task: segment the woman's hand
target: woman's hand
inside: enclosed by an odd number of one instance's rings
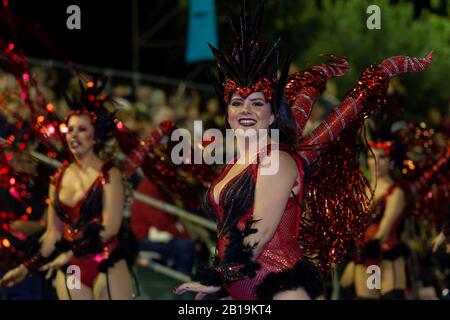
[[[0,279],[0,287],[11,287],[20,282],[26,277],[29,271],[28,270],[23,264],[22,264],[17,267],[13,269],[6,273],[2,279]]]
[[[433,239],[432,244],[432,251],[435,252],[439,249],[438,248],[446,242],[446,237],[443,232],[441,232]]]
[[[196,297],[195,295],[195,300],[202,300],[206,295],[218,292],[221,288],[220,286],[207,286],[203,285],[199,282],[189,282],[181,285],[174,289],[173,293],[177,295],[179,295],[183,294],[187,292],[197,292]]]
[[[54,272],[61,268],[62,267],[68,264],[70,260],[73,256],[73,252],[71,250],[61,254],[56,258],[52,261],[46,264],[39,269],[39,271],[47,271],[46,277],[44,278],[49,279],[50,279]]]
[[[41,231],[43,228],[41,224],[37,221],[29,221],[15,220],[10,223],[10,229],[14,232],[22,232],[26,235],[29,236]]]

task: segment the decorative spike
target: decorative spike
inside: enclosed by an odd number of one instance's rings
[[[217,49],[210,46],[212,52],[218,64],[219,72],[224,78],[221,84],[224,88],[228,80],[233,81],[234,84],[230,85],[228,91],[234,88],[246,91],[255,89],[265,92],[265,97],[272,103],[272,107],[277,110],[277,102],[282,99],[272,100],[276,97],[283,94],[283,90],[279,93],[275,92],[284,87],[284,83],[280,83],[277,76],[279,49],[279,40],[268,50],[266,45],[259,40],[259,34],[262,23],[265,1],[261,1],[255,17],[252,17],[250,8],[246,0],[241,0],[241,9],[240,20],[236,19],[232,13],[229,5],[227,6],[230,13],[230,23],[232,31],[235,37],[233,48],[230,54],[223,54]],[[222,90],[224,99],[230,95]],[[284,76],[282,81],[287,80]]]
[[[267,46],[268,45],[265,44],[261,45],[261,49],[255,52],[254,56],[252,58],[252,63],[250,67],[249,68],[249,74],[253,75],[257,75],[257,71],[260,67],[262,63],[265,58],[265,54],[267,50]],[[252,79],[253,80],[252,82],[256,81],[258,80]]]
[[[232,10],[230,6],[230,2],[227,2],[226,5],[229,15],[229,21],[231,29],[234,35],[235,39],[238,39],[239,37],[237,30],[238,30],[238,24],[232,12]],[[235,49],[234,47],[233,49]]]
[[[280,105],[283,95],[284,87],[288,77],[291,63],[291,57],[290,55],[285,59],[279,80],[276,99],[276,106]]]
[[[265,0],[262,0],[258,9],[255,20],[254,27],[254,36],[255,44],[253,45],[256,45],[259,39],[259,33],[261,29],[263,14],[264,14],[264,10]]]
[[[279,37],[276,42],[269,52],[266,55],[259,67],[255,73],[258,74],[260,73],[262,69],[263,69],[267,66],[268,62],[273,62],[269,59],[272,58],[276,55],[278,55],[279,44],[281,40]],[[275,72],[276,74],[276,69]],[[277,58],[276,60],[278,60]]]

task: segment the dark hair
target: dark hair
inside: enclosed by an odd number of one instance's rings
[[[279,106],[278,112],[275,116],[275,122],[271,125],[271,129],[279,129],[279,133],[280,143],[291,146],[295,146],[296,142],[296,128],[297,130],[296,122],[291,111],[291,109],[286,100],[284,95]]]
[[[389,174],[393,179],[397,179],[402,176],[401,171],[404,159],[406,158],[405,149],[401,138],[397,132],[392,132],[392,125],[395,121],[392,111],[379,110],[381,112],[376,113],[371,120],[368,121],[368,125],[370,140],[375,142],[390,141],[391,145],[389,148]],[[368,153],[369,155],[372,151],[368,149]]]

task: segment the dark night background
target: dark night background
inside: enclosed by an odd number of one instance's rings
[[[39,24],[55,47],[61,51],[62,55],[75,63],[126,70],[132,70],[132,1],[78,0],[61,0],[57,1],[47,0],[36,1],[18,0],[12,0],[9,5],[14,15],[21,18],[23,22]],[[185,64],[184,59],[185,34],[179,34],[178,23],[187,21],[187,12],[179,12],[174,18],[157,31],[149,40],[150,48],[141,48],[139,70],[141,72],[176,77],[183,77],[192,67]],[[141,32],[152,26],[152,22],[158,21],[166,14],[172,11],[177,4],[175,0],[164,1],[139,1],[139,28]],[[21,38],[28,55],[35,57],[59,59],[52,50],[41,43],[32,35],[28,34]],[[81,30],[69,30],[66,26],[66,20],[70,15],[66,13],[67,7],[73,4],[79,5],[81,12]],[[171,39],[171,43],[166,42]]]

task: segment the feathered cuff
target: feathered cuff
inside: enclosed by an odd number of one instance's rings
[[[260,264],[253,262],[247,264],[237,263],[220,263],[213,267],[202,270],[198,272],[196,278],[203,284],[209,286],[221,286],[225,283],[232,282],[243,279],[248,278],[252,278],[256,275],[256,271],[260,268]]]
[[[62,239],[55,244],[55,249],[59,252],[66,252],[72,249],[72,242],[65,239]]]
[[[51,260],[48,256],[47,258],[41,255],[39,251],[29,258],[28,258],[23,261],[23,265],[31,272],[38,271],[42,266],[51,261]]]
[[[223,285],[223,281],[220,274],[219,273],[214,267],[210,267],[208,268],[203,268],[197,271],[197,273],[193,276],[193,280],[198,281],[204,285],[207,286],[221,286]]]
[[[256,272],[260,267],[259,263],[251,262],[246,264],[234,263],[223,263],[218,265],[213,269],[219,274],[221,278],[224,283],[229,282],[240,280],[247,278],[253,278],[256,274]]]

